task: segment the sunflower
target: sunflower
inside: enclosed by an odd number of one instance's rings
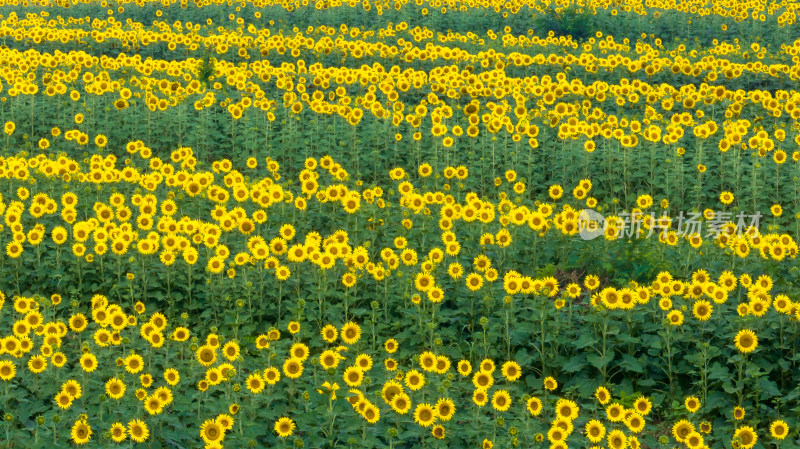
[[[6,254],[11,258],[18,258],[22,254],[23,250],[23,246],[16,241],[12,241],[7,244],[6,249]]]
[[[223,354],[228,360],[232,361],[236,360],[239,356],[240,352],[240,348],[237,342],[233,341],[229,341],[223,346],[222,351]]]
[[[281,417],[275,424],[274,429],[278,435],[280,437],[284,438],[292,435],[293,431],[295,430],[296,426],[293,420],[287,417]]]
[[[218,385],[225,379],[220,370],[220,369],[215,367],[210,369],[206,372],[206,376],[205,380],[211,385]]]
[[[390,338],[384,343],[384,347],[387,353],[392,354],[396,352],[398,348],[398,342],[394,338]]]
[[[738,440],[740,447],[744,449],[748,449],[753,447],[757,443],[758,437],[753,428],[749,426],[744,426],[737,429],[734,434],[734,440]]]
[[[71,406],[73,402],[73,398],[67,393],[62,391],[58,393],[55,397],[55,402],[58,407],[65,410]]]
[[[777,420],[772,422],[770,426],[770,434],[772,438],[776,439],[781,440],[785,439],[789,431],[788,425],[785,421],[781,420]]]
[[[318,359],[322,368],[327,370],[338,366],[341,357],[336,351],[332,350],[324,350]]]
[[[283,367],[283,371],[286,376],[291,379],[299,378],[302,374],[304,369],[302,363],[299,359],[293,358],[289,358],[284,362]]]
[[[281,376],[280,372],[277,368],[273,367],[269,367],[264,370],[263,377],[264,381],[269,385],[274,385],[279,381]]]
[[[435,438],[440,439],[444,439],[446,435],[444,427],[440,425],[437,425],[432,428],[432,434]]]
[[[394,396],[391,401],[391,406],[393,410],[397,413],[402,415],[407,414],[411,407],[411,401],[408,395],[404,393],[399,393]]]
[[[105,389],[106,393],[110,398],[115,399],[119,399],[123,397],[126,390],[125,384],[120,380],[116,378],[112,378],[106,382]]]
[[[606,433],[606,429],[604,425],[599,421],[594,419],[587,422],[585,428],[585,432],[587,437],[590,441],[594,443],[598,443],[604,439]]]
[[[405,379],[405,383],[412,391],[416,391],[422,388],[425,383],[425,379],[424,375],[416,370],[411,370],[406,373]]]
[[[126,369],[129,373],[134,374],[138,373],[143,369],[144,365],[144,360],[140,355],[136,354],[131,354],[124,361]]]
[[[713,311],[713,307],[709,301],[703,300],[699,300],[694,303],[692,311],[694,316],[701,321],[707,321],[710,317]]]
[[[173,396],[171,391],[166,387],[161,387],[157,388],[153,394],[159,398],[164,406],[171,404],[173,400]]]
[[[477,273],[470,273],[465,279],[465,283],[468,289],[473,292],[481,289],[483,285],[483,279],[481,275]]]
[[[112,425],[109,431],[112,440],[118,443],[122,442],[126,439],[127,435],[126,427],[121,423],[117,422]]]
[[[346,369],[344,373],[343,378],[347,385],[351,387],[356,387],[360,386],[363,380],[364,376],[364,372],[360,368],[355,366],[351,366]]]
[[[257,394],[262,392],[264,388],[264,381],[262,377],[257,373],[252,373],[246,380],[246,386],[249,391],[254,394]]]
[[[704,447],[704,443],[702,435],[698,431],[694,431],[687,435],[685,443],[689,449],[699,449]]]
[[[634,433],[639,433],[644,427],[646,423],[643,417],[639,413],[633,412],[626,415],[624,422],[630,431]]]
[[[217,443],[223,439],[225,431],[221,425],[215,420],[206,420],[202,425],[200,431],[200,435],[204,442],[208,445],[213,443]]]
[[[701,404],[698,398],[693,396],[692,396],[685,398],[684,404],[686,408],[690,413],[694,413],[700,408]]]
[[[741,317],[747,316],[750,312],[750,308],[748,304],[746,303],[742,303],[737,306],[737,314]]]
[[[349,322],[342,326],[340,334],[341,337],[344,342],[349,345],[355,344],[361,337],[361,329],[359,325],[353,322]]]
[[[492,399],[492,407],[501,412],[506,411],[510,408],[511,404],[511,396],[507,391],[503,390],[498,390],[493,394]]]
[[[477,406],[483,407],[488,401],[488,394],[486,390],[482,389],[476,389],[473,393],[473,401]]]
[[[735,200],[734,194],[728,191],[723,191],[720,195],[719,199],[721,203],[725,205],[729,205]]]
[[[322,339],[329,343],[333,343],[339,335],[339,332],[334,325],[329,324],[323,327],[321,332],[322,334]]]
[[[560,199],[563,194],[564,190],[561,186],[556,184],[556,185],[549,186],[548,193],[551,199],[556,200]]]
[[[640,397],[635,400],[633,407],[637,412],[643,416],[647,416],[650,412],[652,408],[652,402],[648,399],[644,397]]]
[[[145,422],[135,419],[128,423],[128,431],[130,435],[131,440],[139,443],[144,442],[148,439],[149,435],[149,430]]]
[[[396,370],[398,365],[396,360],[392,358],[386,358],[384,361],[384,366],[387,371],[394,371]]]
[[[79,445],[87,443],[90,441],[92,434],[91,428],[89,424],[82,420],[78,420],[73,424],[71,431],[71,438],[73,442]]]
[[[361,414],[368,423],[373,424],[377,423],[380,418],[380,410],[375,406],[371,404],[367,404]]]
[[[467,376],[471,373],[472,369],[472,367],[469,361],[467,360],[461,360],[457,365],[457,369],[459,373],[463,376]]]
[[[745,329],[738,332],[734,340],[736,347],[740,352],[747,354],[753,351],[757,348],[758,344],[758,339],[754,332],[748,329]]]
[[[573,421],[565,418],[555,418],[550,426],[560,428],[566,432],[567,434],[571,434],[574,430]]]
[[[144,404],[145,409],[148,413],[152,415],[156,415],[160,414],[163,410],[163,404],[159,397],[155,395],[150,395],[145,399]]]
[[[80,385],[77,381],[73,380],[67,380],[62,386],[62,390],[69,395],[74,399],[79,399],[82,395],[82,389]]]
[[[390,406],[395,396],[404,392],[402,385],[398,382],[394,380],[388,380],[384,385],[381,391],[381,395],[385,402]]]
[[[80,361],[81,368],[86,372],[92,372],[96,370],[98,365],[96,356],[90,353],[86,353],[81,356]]]
[[[226,431],[231,430],[234,424],[234,419],[231,415],[221,414],[216,418],[216,422]]]
[[[609,421],[614,422],[621,422],[624,418],[624,409],[621,405],[617,403],[613,403],[606,408],[606,414]]]
[[[167,383],[171,386],[177,385],[180,381],[180,376],[177,370],[173,368],[170,368],[164,371],[164,378]]]
[[[619,430],[614,430],[609,433],[607,438],[608,444],[609,449],[624,449],[627,445],[627,439],[623,432]]]
[[[564,418],[571,421],[578,417],[578,408],[577,404],[573,401],[565,399],[559,399],[555,405],[556,415],[559,418]]]
[[[501,372],[504,377],[508,380],[513,382],[520,378],[522,373],[521,367],[517,362],[511,361],[507,361],[502,365]]]
[[[32,373],[37,374],[42,372],[46,370],[47,365],[47,361],[44,356],[40,355],[36,355],[31,357],[28,363],[28,367]]]
[[[541,412],[543,407],[541,400],[535,397],[530,397],[527,402],[526,407],[529,413],[533,416],[538,416]]]
[[[372,368],[373,364],[372,358],[367,354],[361,354],[356,357],[355,362],[355,366],[356,366],[366,373],[368,371]]]
[[[443,398],[438,400],[435,406],[436,410],[438,416],[440,421],[445,422],[449,421],[453,416],[455,412],[455,405],[452,399]]]
[[[565,431],[558,427],[551,427],[547,433],[547,437],[550,442],[554,444],[557,443],[562,442],[566,439],[567,435]]]
[[[670,325],[675,326],[681,326],[684,321],[684,317],[683,313],[679,310],[671,310],[667,315],[667,321]]]
[[[558,384],[554,377],[549,376],[544,379],[543,384],[544,384],[544,388],[550,391],[551,391],[555,390],[558,386]]]
[[[140,381],[142,385],[142,387],[147,388],[151,387],[154,380],[151,374],[142,374],[140,377]]]
[[[494,384],[494,380],[490,372],[484,371],[482,370],[475,373],[472,380],[473,384],[476,388],[484,389],[488,389]]]
[[[689,434],[695,431],[694,425],[684,419],[675,423],[672,428],[672,433],[676,440],[681,443],[685,442]]]
[[[610,401],[611,397],[609,390],[603,386],[599,386],[595,392],[595,396],[598,401],[601,405],[605,405]]]
[[[431,372],[435,370],[436,356],[430,351],[425,351],[419,356],[420,362],[419,362],[422,369],[426,371]]]
[[[290,351],[290,356],[294,358],[298,359],[302,362],[308,359],[310,352],[308,346],[302,343],[296,343],[291,346]]]
[[[417,407],[415,408],[414,417],[414,421],[418,424],[423,427],[430,427],[435,421],[437,417],[436,411],[434,407],[427,403],[417,404]]]
[[[260,335],[256,337],[256,345],[257,349],[268,349],[270,344],[268,336],[264,334],[260,334]]]

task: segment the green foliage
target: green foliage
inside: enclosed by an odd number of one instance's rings
[[[579,42],[591,37],[596,29],[594,14],[589,10],[575,6],[571,6],[566,8],[557,8],[555,9],[548,7],[544,12],[537,14],[534,22],[535,28],[541,35],[551,31],[557,36],[570,36]]]
[[[700,36],[691,13],[650,7],[648,17],[609,8],[539,10],[532,30],[529,7],[509,16],[489,8],[443,12],[410,3],[382,14],[342,5],[339,10],[240,6],[233,21],[224,5],[182,8],[146,2],[119,15],[174,41],[96,35],[115,28],[93,21],[74,26],[85,38],[68,40],[6,34],[2,39],[12,49],[54,53],[78,50],[95,57],[135,54],[152,65],[59,61],[28,66],[32,51],[5,67],[0,114],[12,126],[1,135],[2,157],[0,256],[0,343],[7,345],[20,322],[32,318],[62,324],[81,313],[91,321],[84,332],[66,331],[52,347],[67,355],[68,363],[35,375],[27,365],[33,356],[47,350],[40,327],[27,331],[34,348],[25,354],[0,350],[0,360],[15,362],[18,375],[2,384],[0,448],[71,448],[70,427],[85,413],[95,433],[89,447],[113,447],[105,434],[113,423],[141,417],[150,427],[149,447],[201,447],[200,425],[240,405],[225,447],[367,448],[478,447],[488,438],[498,447],[549,447],[535,436],[548,433],[560,398],[575,401],[581,410],[567,441],[570,447],[589,447],[582,430],[590,418],[634,436],[624,423],[605,421],[606,410],[592,395],[602,385],[627,409],[642,395],[654,404],[639,438],[643,448],[672,448],[671,426],[680,419],[713,423],[714,433],[703,435],[711,449],[730,448],[734,429],[749,424],[759,430],[759,448],[779,445],[766,430],[777,419],[787,419],[793,431],[780,448],[796,448],[800,368],[797,302],[800,280],[794,236],[800,232],[797,165],[772,160],[775,151],[757,154],[763,141],[792,154],[797,126],[780,90],[792,86],[794,75],[766,70],[717,74],[720,60],[740,68],[756,60],[788,67],[792,57],[781,48],[798,30],[749,19],[730,24],[718,15],[705,16]],[[705,235],[697,248],[681,237],[671,242],[657,231],[587,241],[564,227],[588,202],[587,195],[598,202],[592,208],[608,217],[639,209],[654,216],[696,212],[752,213],[780,203],[784,212],[763,220],[761,240],[735,236],[751,253],[737,256],[734,241]],[[413,369],[424,371],[425,387],[409,393],[414,406],[447,398],[456,402],[443,442],[381,398],[381,388]],[[182,378],[166,411],[152,416],[133,395],[143,381],[117,362],[133,353],[143,355],[146,372],[164,387],[163,370],[177,368]],[[496,362],[491,393],[509,391],[513,407],[506,411],[473,403],[473,378],[456,373],[458,361],[470,361],[474,372],[485,358]],[[239,357],[217,358],[234,366],[230,379],[205,389],[209,373],[194,354],[210,335],[241,346]],[[246,379],[271,367],[281,369],[293,345],[301,343],[311,349],[302,375],[251,394]],[[382,414],[377,424],[367,424],[342,375],[359,355],[373,361],[358,389]],[[768,39],[763,54],[726,53],[712,41],[761,35]],[[297,233],[282,243],[309,252],[301,262],[270,246],[271,259],[250,257],[257,245],[277,242],[287,224]],[[654,73],[610,61],[656,51],[670,62]],[[66,379],[79,380],[85,394],[65,411],[52,402]],[[320,332],[328,323],[340,330],[351,320],[362,327],[356,342],[325,341]],[[96,3],[46,10],[67,17],[108,16]],[[733,342],[741,329],[753,329],[761,342],[753,353],[742,354]],[[305,96],[320,94],[339,110],[362,108],[363,119],[318,109]],[[451,364],[442,374],[422,369],[419,357],[428,350]],[[429,273],[445,297],[437,303],[413,281]],[[298,424],[294,436],[280,440],[271,426],[284,415]],[[386,99],[401,77],[395,69],[416,75],[419,85],[397,90],[397,102]],[[124,399],[110,400],[103,390],[113,376],[129,387]],[[728,271],[740,282],[718,302],[712,298]],[[682,134],[677,141],[643,138],[647,126]],[[116,330],[100,315],[120,310],[133,323]],[[87,351],[98,356],[98,370],[85,374],[77,361]],[[166,318],[163,347],[151,338],[157,312]],[[323,369],[319,356],[333,349],[343,358],[338,368]],[[741,144],[723,152],[716,146],[742,125]],[[523,376],[513,381],[500,373],[507,360],[519,363]],[[544,413],[533,417],[524,407],[529,396],[543,399]],[[527,218],[549,206],[545,227],[535,231]],[[65,193],[78,195],[73,218],[63,217]],[[127,106],[117,108],[122,89],[99,93],[100,85],[131,89]],[[701,299],[714,304],[709,321],[692,311]],[[195,31],[164,32],[181,21],[204,24]],[[99,215],[117,194],[124,199],[111,218]],[[639,299],[629,307],[608,305],[610,295]],[[344,24],[352,28],[339,34],[306,27]],[[77,94],[44,94],[53,80]],[[697,396],[703,406],[694,414],[683,405],[687,396]],[[33,212],[41,199],[53,201],[56,212]],[[210,46],[173,45],[189,34]],[[280,331],[265,349],[256,346],[258,336]],[[358,267],[350,257],[356,248],[372,262]],[[170,338],[178,326],[191,330],[187,342]],[[356,211],[344,211],[343,193],[360,202]],[[118,256],[108,245],[121,239],[132,243]],[[117,343],[101,345],[104,331],[119,331]],[[452,146],[430,131],[443,122]],[[588,43],[595,30],[606,31],[602,46]],[[733,406],[747,407],[745,421],[731,418]],[[282,45],[252,44],[260,32]],[[617,132],[640,139],[633,147],[623,146]],[[548,58],[542,63],[515,62],[517,55]],[[600,69],[580,60],[581,55],[606,60]],[[463,131],[474,118],[481,132],[470,138]],[[66,243],[55,243],[53,230],[65,226]],[[191,191],[187,177],[214,185]],[[478,274],[483,286],[470,289],[465,277]],[[387,45],[371,53],[354,52],[379,41]],[[735,192],[733,203],[720,205],[722,190]],[[444,208],[456,204],[458,217],[448,223]],[[774,93],[777,109],[763,92],[736,92],[756,88]],[[463,109],[473,99],[481,105],[470,117]],[[35,310],[21,310],[21,297],[36,302]],[[396,353],[383,348],[390,337],[400,343]],[[319,257],[335,254],[333,265],[322,268]],[[718,125],[714,135],[700,137],[711,121]],[[586,179],[593,185],[581,195],[574,189]],[[319,184],[312,192],[302,190],[308,178]],[[410,60],[388,51],[407,47]],[[559,385],[551,391],[543,386],[550,375]],[[184,258],[188,248],[198,250],[197,261]],[[465,219],[471,207],[487,216]],[[324,383],[341,387],[335,400]],[[445,66],[460,84],[439,75]],[[381,35],[364,35],[391,21]],[[491,266],[478,269],[478,257],[487,257]],[[765,311],[738,313],[742,304]],[[550,288],[512,287],[516,281]],[[422,163],[431,163],[431,175],[420,174]],[[165,22],[150,26],[157,9]],[[209,267],[214,258],[222,263],[219,273]],[[87,177],[97,173],[110,176],[101,182]],[[448,30],[476,33],[453,38]],[[372,113],[370,101],[389,113]],[[544,39],[548,32],[573,39]],[[174,200],[174,214],[160,208]],[[136,243],[159,245],[153,253]],[[36,95],[18,92],[35,84]],[[557,183],[564,195],[548,193]],[[791,298],[781,311],[779,296]],[[326,39],[343,44],[325,48]],[[196,80],[203,88],[186,91]],[[37,151],[45,137],[51,146]]]
[[[201,62],[197,68],[197,79],[202,83],[204,87],[208,88],[213,76],[214,76],[216,70],[215,65],[215,60],[211,56],[210,52],[206,52]]]

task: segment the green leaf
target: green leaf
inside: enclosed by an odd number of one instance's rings
[[[727,379],[730,377],[730,373],[727,367],[723,366],[718,362],[714,362],[710,368],[709,367],[708,378],[709,380],[722,379]]]
[[[727,382],[723,383],[723,389],[726,393],[733,394],[738,392],[738,389],[730,382]]]
[[[597,343],[598,341],[594,334],[594,333],[587,331],[583,331],[580,336],[573,344],[576,349],[582,349],[586,347],[591,346]]]
[[[632,356],[628,354],[623,354],[622,357],[623,361],[620,364],[621,367],[629,371],[633,371],[639,373],[643,373],[643,365],[639,360]]]
[[[563,365],[562,370],[566,372],[571,373],[577,372],[584,368],[586,364],[585,361],[585,357],[579,354],[572,357],[568,360],[566,364]]]
[[[514,360],[523,366],[530,364],[533,360],[533,356],[527,352],[527,349],[521,348],[516,354]]]
[[[760,379],[758,384],[762,394],[767,397],[771,397],[780,396],[780,391],[777,385],[774,381],[769,380],[765,378]]]
[[[601,369],[608,365],[614,358],[613,353],[608,353],[603,356],[594,354],[587,356],[587,360],[597,369]]]

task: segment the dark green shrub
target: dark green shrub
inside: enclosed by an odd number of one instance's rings
[[[535,28],[542,34],[548,31],[553,31],[556,36],[571,36],[575,39],[580,41],[590,37],[594,29],[594,18],[591,12],[573,7],[555,9],[549,8],[542,14],[538,15],[535,21]]]

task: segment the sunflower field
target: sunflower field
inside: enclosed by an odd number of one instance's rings
[[[800,276],[797,259],[800,217],[800,2],[769,0],[0,0],[0,448],[396,448],[787,449],[800,447]]]

